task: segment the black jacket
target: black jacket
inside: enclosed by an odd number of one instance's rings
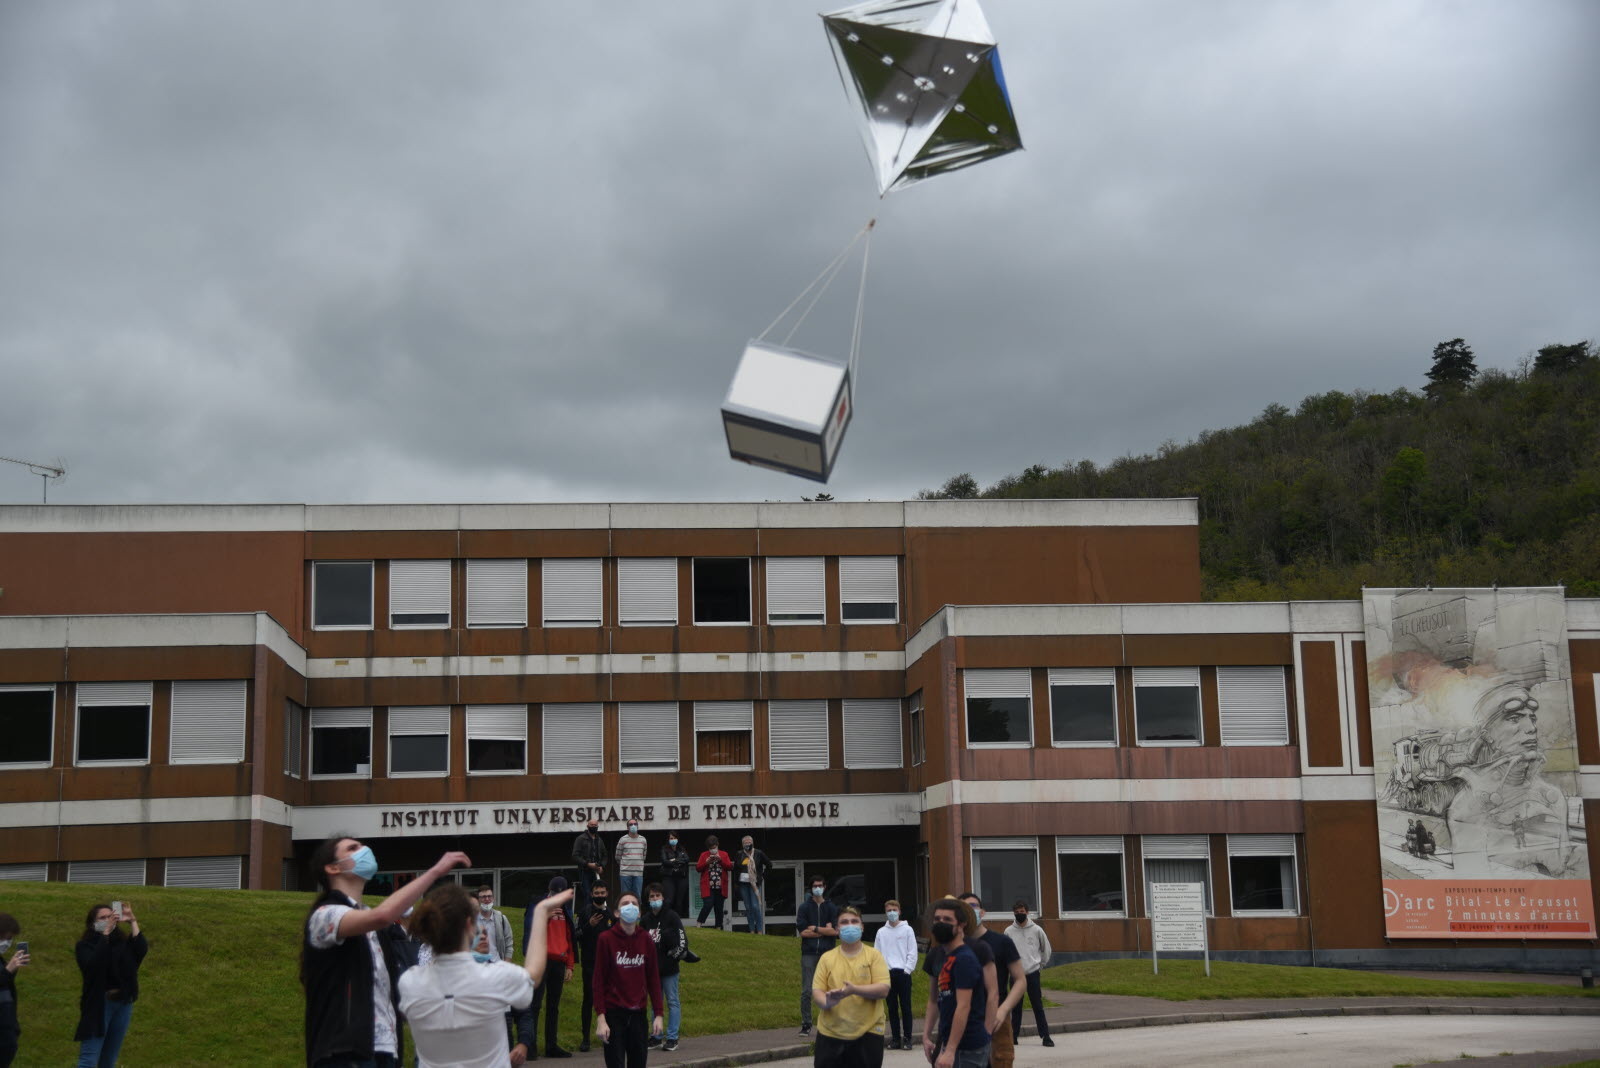
[[[137,972],[148,950],[148,943],[142,933],[132,937],[115,937],[95,933],[77,943],[75,950],[77,962],[82,976],[82,990],[80,998],[80,1017],[73,1041],[104,1036],[104,1015],[107,990],[118,990],[120,1001],[134,1002],[138,995]]]
[[[14,1044],[20,1034],[19,1018],[14,974],[6,968],[0,959],[0,1046]]]
[[[686,878],[690,863],[689,853],[680,846],[663,845],[660,852],[662,878]]]
[[[662,978],[678,975],[680,968],[680,962],[688,950],[688,940],[681,920],[675,911],[664,904],[659,912],[646,908],[640,922],[656,944],[659,974]]]
[[[311,945],[309,915],[302,931],[302,981],[305,992],[305,1038],[307,1065],[341,1054],[367,1060],[374,1056],[373,966],[368,941],[364,935],[346,938],[339,944],[320,950]],[[404,954],[398,944],[407,940],[404,931],[395,924],[376,932],[390,980],[390,996],[395,1005],[398,1041],[403,1046],[403,1035],[399,1028],[398,983]],[[351,904],[349,897],[331,889],[322,894],[313,905],[312,912],[326,904]],[[403,1048],[399,1059],[404,1063]]]
[[[598,834],[591,837],[586,831],[577,835],[572,848],[572,856],[581,871],[586,870],[585,864],[597,863],[603,868],[609,860],[609,851],[602,838]]]
[[[605,910],[595,909],[590,902],[584,902],[579,908],[576,922],[577,932],[577,942],[581,952],[581,960],[585,967],[592,968],[595,960],[597,938],[615,922],[609,911],[610,907],[609,901]]]
[[[765,878],[771,864],[765,853],[757,847],[751,847],[750,854],[753,862],[750,870],[754,881],[758,886],[764,883]],[[741,873],[745,870],[743,866],[746,855],[745,850],[741,849],[733,858],[736,869]]]
[[[810,927],[837,926],[838,910],[836,906],[825,900],[818,902],[808,898],[798,906],[795,924],[796,932]],[[826,937],[802,937],[802,955],[820,955],[835,947],[837,938],[824,936]]]

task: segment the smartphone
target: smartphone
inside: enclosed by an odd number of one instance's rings
[[[122,918],[122,901],[111,901],[110,906],[113,913],[113,922],[120,922]]]
[[[26,941],[21,941],[16,943],[15,948],[15,952],[25,954],[29,953],[29,943]]]

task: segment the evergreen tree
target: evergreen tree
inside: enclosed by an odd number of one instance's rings
[[[1432,400],[1437,400],[1449,393],[1458,392],[1471,384],[1478,374],[1472,350],[1461,337],[1434,346],[1432,366],[1426,375],[1430,383],[1424,388],[1425,394]]]
[[[1540,348],[1533,365],[1534,372],[1544,374],[1557,374],[1579,369],[1586,361],[1597,358],[1597,354],[1591,351],[1591,344],[1586,341],[1573,344],[1553,344]]]

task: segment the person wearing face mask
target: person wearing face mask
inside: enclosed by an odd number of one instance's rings
[[[149,947],[129,902],[122,902],[120,915],[104,904],[93,906],[86,915],[84,931],[76,947],[76,961],[82,975],[80,1017],[73,1040],[80,1042],[79,1068],[114,1068],[131,1018],[132,1006],[138,995],[138,971]],[[125,934],[118,925],[125,921],[130,927]]]
[[[991,1061],[995,1068],[1010,1068],[1014,1062],[1014,1037],[1010,1022],[1012,1011],[1019,1004],[1025,988],[1025,975],[1016,946],[1004,934],[987,929],[981,924],[985,916],[981,900],[973,891],[967,891],[960,899],[971,908],[977,928],[968,932],[968,940],[988,946],[993,956],[993,969],[985,968],[987,1012],[984,1025],[991,1035]]]
[[[643,913],[642,924],[656,945],[658,970],[667,1011],[664,1035],[659,1039],[652,1035],[649,1045],[654,1048],[659,1044],[665,1053],[677,1051],[681,1018],[681,1009],[678,991],[681,964],[688,952],[688,941],[680,916],[666,902],[662,884],[653,883],[646,887],[647,910]]]
[[[618,923],[599,937],[597,944],[597,964],[593,981],[593,999],[597,1017],[596,1034],[605,1047],[605,1063],[610,1068],[645,1068],[647,1054],[646,1001],[655,1011],[648,1033],[659,1036],[663,1033],[663,1002],[656,948],[649,934],[638,926],[641,912],[638,896],[630,893],[619,894]]]
[[[763,890],[765,877],[771,865],[765,853],[755,847],[751,836],[747,834],[743,837],[740,854],[737,859],[739,889],[747,920],[747,927],[751,934],[764,934]]]
[[[15,981],[16,972],[29,963],[29,954],[20,947],[0,969],[0,1068],[9,1068],[18,1052],[20,1032]],[[18,921],[9,913],[0,913],[0,960],[15,943],[21,928]]]
[[[609,887],[603,882],[597,882],[591,889],[591,897],[579,906],[577,921],[577,939],[581,954],[582,981],[581,1020],[582,1040],[578,1051],[587,1052],[591,1049],[590,1037],[594,1019],[592,994],[599,937],[613,925],[613,918],[609,905]]]
[[[969,906],[957,899],[946,898],[932,904],[930,934],[933,941],[924,968],[932,977],[924,1021],[923,1050],[933,1068],[987,1068],[991,1042],[985,1024],[985,998],[983,969],[972,946],[967,943],[966,932],[977,927]]]
[[[700,888],[702,903],[697,922],[700,927],[707,926],[706,921],[708,914],[714,915],[714,926],[719,929],[723,927],[724,907],[732,872],[732,860],[725,851],[720,850],[718,838],[714,835],[707,837],[705,850],[696,862],[696,868],[700,873]]]
[[[836,920],[840,944],[820,957],[814,974],[813,999],[819,1011],[813,1068],[880,1068],[883,1062],[885,1009],[884,1000],[890,992],[888,964],[879,952],[862,942],[864,927],[860,913],[852,906],[843,907]]]
[[[560,1047],[558,1039],[559,1009],[563,986],[572,976],[576,960],[573,919],[564,905],[544,913],[546,964],[543,983],[535,993],[532,1006],[533,1032],[530,1036],[529,1053],[536,1058],[537,1019],[542,1005],[545,1013],[545,1033],[544,1056],[551,1058],[568,1058],[572,1053]],[[565,878],[557,875],[550,880],[546,898],[562,897],[563,901],[570,901],[572,896]],[[524,938],[524,954],[528,952],[533,930],[540,923],[536,905],[526,910]]]
[[[1038,1033],[1044,1046],[1053,1046],[1044,1010],[1040,977],[1042,967],[1048,963],[1054,951],[1047,935],[1039,925],[1030,921],[1030,910],[1026,901],[1018,899],[1013,908],[1014,922],[1004,931],[1017,948],[1025,975],[1027,996],[1032,1008]],[[1013,1036],[1020,1036],[1022,1005],[1020,997],[1012,1010],[1011,1023]]]
[[[478,888],[475,893],[479,911],[478,923],[490,932],[491,953],[496,960],[513,961],[513,936],[510,922],[506,916],[495,908],[495,894],[492,886],[485,885]]]
[[[609,860],[609,850],[599,835],[599,825],[596,819],[587,820],[586,829],[575,838],[571,853],[579,872],[577,899],[584,900],[588,898],[595,883],[604,877],[606,866]]]
[[[915,933],[910,924],[901,919],[901,904],[892,899],[885,902],[887,923],[878,931],[873,946],[884,958],[889,970],[890,992],[887,1001],[887,1013],[892,1035],[886,1047],[890,1050],[908,1050],[912,1048],[913,1026],[911,1011],[911,997],[912,977],[918,962],[918,947]]]
[[[406,935],[398,922],[434,882],[455,868],[471,866],[468,857],[462,852],[446,852],[432,867],[371,908],[360,902],[362,891],[379,868],[372,850],[353,837],[335,836],[322,841],[311,853],[309,867],[320,888],[303,925],[300,977],[305,993],[306,1060],[309,1067],[369,1065],[388,1068],[400,1064],[402,1050],[397,1008],[398,982]]]
[[[680,918],[688,915],[688,872],[690,861],[689,853],[681,846],[676,830],[668,830],[667,842],[660,851],[660,858],[665,906],[672,909]]]
[[[627,833],[618,840],[615,852],[620,885],[619,893],[631,893],[642,900],[643,875],[647,852],[647,840],[639,833],[637,821],[630,819],[627,825]]]
[[[814,875],[808,880],[809,896],[797,907],[796,930],[801,940],[801,1016],[800,1037],[808,1037],[812,1034],[813,982],[816,969],[822,955],[834,948],[838,932],[835,924],[838,917],[837,907],[825,900],[826,876]]]

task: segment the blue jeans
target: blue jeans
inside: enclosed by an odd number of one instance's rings
[[[741,883],[739,888],[747,919],[749,932],[757,934],[764,933],[764,918],[757,887],[753,884],[747,884]]]
[[[631,893],[642,900],[643,875],[622,875],[620,879],[620,888],[618,894],[619,900],[622,894]]]
[[[115,1068],[131,1017],[132,1003],[115,1001],[108,998],[104,1001],[103,1037],[85,1039],[81,1043],[77,1068]]]
[[[660,980],[663,996],[667,1009],[667,1017],[665,1022],[664,1035],[665,1040],[674,1041],[678,1040],[681,1017],[681,1010],[678,989],[680,976],[675,974],[670,976],[663,976]]]

